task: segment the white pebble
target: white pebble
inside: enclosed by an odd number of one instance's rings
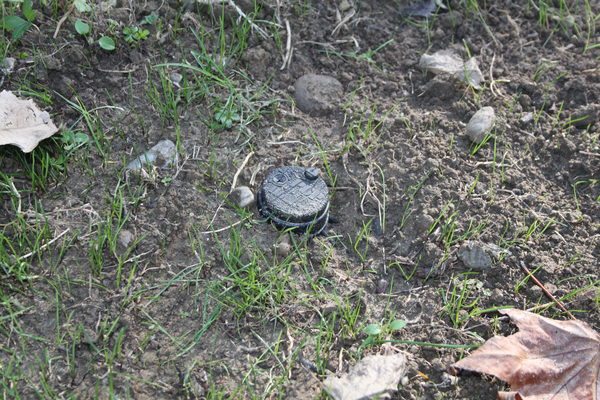
[[[228,200],[236,206],[241,208],[245,208],[253,205],[255,201],[255,197],[251,189],[246,186],[239,186],[234,189],[228,196]]]

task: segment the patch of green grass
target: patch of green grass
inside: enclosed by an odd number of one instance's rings
[[[27,214],[20,208],[22,204],[20,197],[14,196],[11,202],[14,213],[13,219],[4,223],[0,230],[0,273],[4,278],[22,283],[38,277],[31,274],[31,260],[40,260],[46,243],[52,238],[52,231],[41,204],[36,201]]]
[[[455,244],[474,239],[486,228],[487,224],[486,222],[477,223],[474,219],[470,219],[467,227],[465,228],[463,233],[459,233],[460,219],[461,215],[458,209],[454,209],[453,201],[449,201],[429,228],[429,234],[431,234],[437,229],[439,229],[438,234],[445,251],[448,253]]]
[[[355,253],[360,259],[362,263],[366,263],[366,258],[369,248],[369,238],[371,235],[371,230],[370,226],[373,220],[370,220],[366,222],[362,222],[362,228],[359,229],[354,239],[350,238],[351,243]]]
[[[339,152],[339,149],[326,149],[321,142],[318,137],[315,131],[311,129],[310,132],[312,138],[319,152],[310,154],[311,157],[315,155],[321,156],[326,175],[332,187],[335,189],[336,184],[338,177],[333,171],[328,156]]]
[[[342,58],[346,58],[351,59],[357,61],[363,61],[371,65],[376,65],[376,61],[372,58],[384,48],[390,44],[394,42],[394,39],[389,39],[380,45],[376,48],[374,50],[370,48],[363,52],[355,51],[343,53],[327,50],[323,51],[327,54],[331,54]]]
[[[127,264],[130,268],[127,280],[129,285],[138,266],[137,257],[131,257],[134,250],[144,237],[138,238],[121,251],[118,247],[119,245],[119,235],[129,218],[130,214],[126,211],[130,203],[125,193],[124,185],[119,182],[112,193],[107,196],[107,206],[106,211],[96,226],[95,233],[89,242],[88,255],[91,270],[95,276],[100,277],[103,273],[109,261],[108,255],[112,256],[112,259],[116,261],[116,267],[115,283],[117,287],[121,286],[123,275]]]
[[[386,110],[382,116],[378,114],[376,105],[371,105],[367,99],[362,107],[357,108],[351,101],[353,97],[352,94],[344,106],[346,112],[345,119],[345,125],[347,125],[347,132],[344,141],[344,150],[348,151],[353,148],[366,158],[369,159],[369,154],[381,145],[380,140],[381,136],[384,132],[382,125],[388,117],[393,113],[397,106],[395,105]]]
[[[246,136],[245,144],[252,138],[253,134],[249,126],[263,115],[272,112],[271,106],[283,100],[270,94],[266,85],[259,86],[241,71],[233,68],[233,63],[242,56],[248,45],[248,38],[253,22],[252,16],[233,25],[232,29],[225,29],[225,16],[221,14],[214,27],[203,27],[197,31],[193,31],[198,47],[189,51],[192,60],[183,59],[182,62],[157,64],[154,68],[180,71],[182,78],[180,88],[174,88],[169,79],[161,78],[163,89],[160,96],[151,95],[152,103],[160,110],[165,110],[164,114],[166,118],[176,118],[175,106],[181,97],[189,104],[193,104],[199,99],[207,102],[210,113],[202,116],[205,123],[213,132],[235,129],[239,132],[236,143],[242,134]]]
[[[151,103],[155,108],[160,118],[162,127],[165,128],[171,126],[171,123],[178,127],[180,115],[179,105],[181,101],[179,94],[175,89],[171,76],[169,76],[167,69],[161,68],[154,68],[153,71],[156,75],[157,81],[156,83],[153,74],[148,81],[147,96]]]
[[[600,15],[595,14],[592,4],[589,0],[577,1],[561,0],[552,2],[545,0],[536,0],[528,3],[527,7],[532,9],[537,15],[538,24],[541,28],[551,31],[545,43],[551,39],[556,32],[560,32],[567,36],[573,36],[584,42],[583,54],[592,49],[597,48],[600,44],[594,42],[598,22]]]
[[[274,312],[280,304],[295,296],[294,283],[290,276],[291,268],[290,258],[286,258],[280,263],[261,251],[251,243],[245,243],[238,226],[230,229],[230,236],[227,244],[223,243],[219,244],[222,264],[228,273],[219,283],[222,289],[219,299],[234,312],[237,317],[241,317],[251,312]]]
[[[407,188],[404,196],[407,198],[400,224],[400,229],[405,225],[413,211],[413,206],[415,198],[418,193],[422,187],[427,181],[434,173],[435,171],[431,170],[426,172],[421,180],[415,184]]]
[[[10,171],[0,171],[0,182],[6,183],[16,178],[23,180],[28,183],[29,187],[25,192],[36,192],[45,190],[52,185],[61,182],[65,176],[68,158],[72,155],[62,145],[60,136],[56,135],[43,141],[30,153],[24,153],[15,146],[4,146],[0,151],[0,161],[6,160],[11,163],[16,167]],[[17,193],[15,187],[12,193]],[[21,188],[19,192],[25,190]]]
[[[94,145],[105,165],[108,162],[110,153],[110,138],[107,134],[104,126],[102,117],[99,115],[99,111],[107,109],[110,110],[118,110],[123,111],[123,109],[119,107],[107,105],[108,106],[101,106],[90,109],[84,104],[83,100],[76,95],[74,101],[68,99],[57,93],[70,107],[80,115],[74,123],[71,130],[76,129],[76,128],[80,122],[83,126],[80,132],[92,138],[91,141]],[[87,134],[82,132],[83,128],[87,130]]]
[[[442,313],[446,314],[449,318],[454,328],[461,330],[470,319],[481,314],[487,313],[505,308],[510,308],[513,306],[496,306],[483,309],[479,306],[482,297],[490,297],[491,291],[485,287],[485,283],[477,278],[478,273],[472,272],[466,272],[453,277],[450,281],[449,286],[445,291],[441,292],[443,305]]]
[[[333,347],[337,339],[338,333],[336,327],[338,324],[338,314],[334,312],[326,318],[321,318],[316,328],[315,341],[314,345],[315,353],[315,364],[318,374],[325,376],[327,373],[327,367],[333,353],[335,351]]]

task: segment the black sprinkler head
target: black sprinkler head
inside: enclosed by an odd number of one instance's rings
[[[326,183],[319,175],[319,170],[315,168],[306,168],[294,166],[285,166],[273,170],[266,178],[260,187],[257,196],[257,203],[260,214],[272,221],[277,228],[282,230],[292,228],[298,233],[306,232],[313,236],[323,233],[329,218],[329,193]]]

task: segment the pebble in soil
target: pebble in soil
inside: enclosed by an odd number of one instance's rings
[[[475,270],[484,270],[489,269],[492,265],[492,260],[486,250],[486,247],[483,243],[475,241],[465,241],[458,251],[458,257],[466,267]]]
[[[483,107],[472,116],[466,128],[466,134],[473,142],[479,144],[483,142],[494,126],[495,120],[495,113],[493,107]]]
[[[330,76],[313,74],[306,74],[299,78],[294,85],[294,98],[298,107],[304,112],[313,116],[323,116],[328,114],[337,108],[340,100],[343,94],[343,88],[341,83],[336,79]]]
[[[250,188],[246,186],[239,186],[232,190],[230,194],[226,197],[230,202],[237,207],[242,208],[247,208],[255,204],[255,198],[254,194]]]
[[[175,144],[169,139],[160,141],[150,149],[130,162],[126,167],[128,169],[139,169],[144,166],[151,165],[165,169],[171,168],[177,161],[177,150]]]

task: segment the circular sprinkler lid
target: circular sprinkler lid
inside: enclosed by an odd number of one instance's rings
[[[285,166],[273,170],[266,178],[258,190],[257,202],[260,213],[265,217],[271,220],[279,229],[296,228],[297,232],[308,232],[312,235],[316,235],[322,232],[328,222],[329,192],[323,179],[319,177],[319,171],[315,168],[307,168],[292,166]]]

